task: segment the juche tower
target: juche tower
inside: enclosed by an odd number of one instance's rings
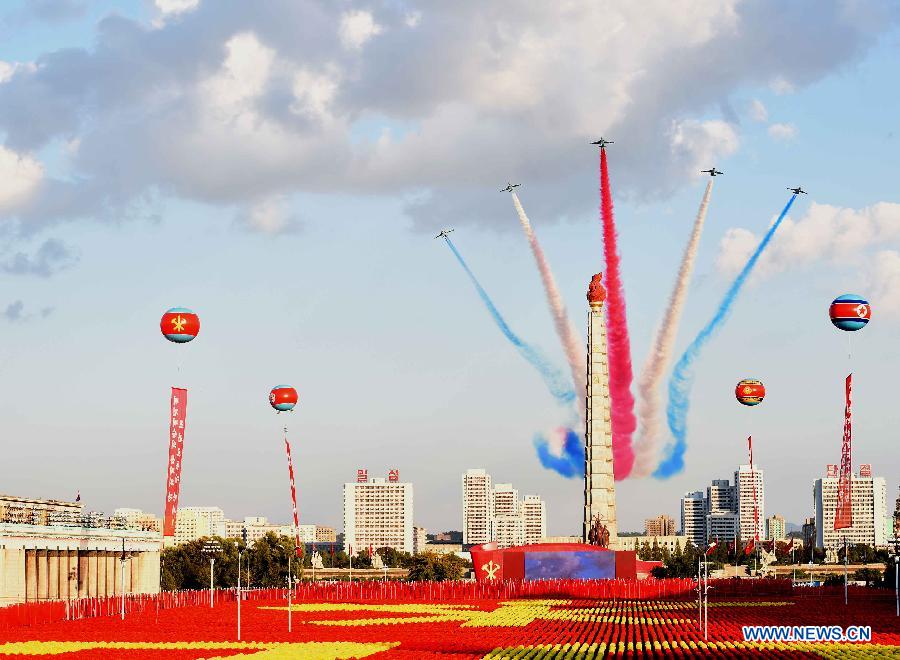
[[[590,308],[588,328],[588,343],[585,448],[585,473],[583,541],[587,543],[592,526],[599,522],[608,532],[608,547],[615,550],[618,546],[610,409],[607,337],[603,313],[606,291],[602,283],[602,274],[595,274],[590,283],[587,296]]]

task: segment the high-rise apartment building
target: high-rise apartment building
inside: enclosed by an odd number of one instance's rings
[[[335,529],[330,527],[317,525],[315,532],[315,541],[318,543],[336,543],[336,534]]]
[[[520,505],[518,489],[514,488],[512,484],[504,483],[494,485],[494,515],[517,515],[520,511]]]
[[[463,545],[489,543],[493,539],[494,509],[493,490],[491,476],[483,469],[469,469],[462,476],[463,512]]]
[[[495,523],[495,540],[500,548],[508,547],[523,545],[525,542],[525,520],[521,512],[514,514],[506,514],[496,515],[494,519]]]
[[[417,554],[425,551],[425,547],[427,542],[427,532],[426,528],[418,526],[414,526],[413,531],[413,554]]]
[[[700,547],[706,544],[706,500],[703,491],[695,491],[684,495],[681,499],[681,535],[685,536],[696,546]]]
[[[802,533],[804,548],[809,548],[814,546],[816,541],[816,521],[815,517],[807,517],[802,527]]]
[[[524,544],[530,544],[538,543],[547,535],[546,514],[546,504],[538,495],[526,495],[522,503],[522,515],[524,522]]]
[[[743,543],[748,543],[752,538],[761,540],[765,538],[765,511],[764,472],[758,465],[741,465],[734,475],[734,480],[737,492],[739,522],[740,526],[740,538]]]
[[[406,482],[401,482],[392,475],[389,479],[379,478],[362,480],[359,475],[356,482],[344,484],[344,551],[356,553],[364,549],[388,547],[409,553],[413,553],[413,484]]]
[[[771,540],[777,540],[786,538],[786,522],[783,516],[776,514],[766,519],[766,539]]]
[[[887,510],[887,491],[885,479],[880,477],[862,477],[851,474],[851,499],[852,525],[846,529],[834,530],[834,524],[839,478],[831,477],[822,478],[815,481],[814,490],[816,513],[815,520],[816,536],[815,543],[818,548],[842,548],[845,538],[849,544],[859,543],[877,547],[886,545],[888,536],[886,528]]]
[[[176,520],[175,539],[176,544],[186,543],[201,538],[215,536],[224,537],[226,533],[224,513],[222,509],[217,507],[182,507],[178,509]]]
[[[739,529],[739,516],[737,513],[728,511],[715,511],[706,515],[706,534],[709,541],[715,541],[722,544],[726,543],[730,543],[737,538]]]
[[[738,512],[738,505],[737,484],[733,485],[726,479],[724,480],[713,480],[707,488],[707,513],[720,512]]]
[[[668,515],[663,514],[653,518],[645,520],[645,536],[661,537],[666,536],[671,536],[675,535],[676,529],[675,521]]]

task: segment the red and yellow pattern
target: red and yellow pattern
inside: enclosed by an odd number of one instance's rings
[[[578,658],[666,656],[696,657],[764,655],[829,658],[900,657],[900,626],[888,599],[861,600],[845,608],[841,597],[829,596],[817,598],[796,598],[728,600],[710,603],[708,642],[697,626],[696,603],[680,600],[635,601],[554,598],[504,601],[428,602],[302,602],[291,605],[292,632],[287,631],[288,610],[286,601],[244,602],[242,609],[242,641],[236,641],[236,603],[145,612],[125,618],[105,617],[5,630],[0,646],[0,660],[60,656],[68,660],[110,660],[256,658],[261,660],[371,658],[378,660],[396,658]],[[872,643],[754,643],[742,641],[741,625],[872,625]]]

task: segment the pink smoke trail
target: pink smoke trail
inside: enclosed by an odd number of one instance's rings
[[[624,293],[620,275],[620,260],[617,247],[617,234],[615,225],[606,151],[601,147],[600,160],[601,179],[600,183],[601,211],[606,269],[609,376],[611,408],[612,447],[615,480],[622,480],[629,476],[634,460],[631,437],[636,427],[634,412],[634,398],[630,390],[633,378]]]
[[[662,398],[658,389],[671,360],[673,348],[686,299],[713,186],[714,179],[710,178],[701,202],[689,240],[685,248],[674,287],[670,296],[669,303],[657,332],[653,346],[638,380],[640,434],[635,444],[635,462],[632,476],[645,477],[651,474],[656,466],[658,449],[660,442]]]
[[[571,323],[548,262],[534,232],[527,216],[516,193],[512,191],[512,198],[524,232],[529,243],[541,277],[554,325],[564,350],[572,374],[582,426],[585,420],[586,370],[585,342],[581,340]]]

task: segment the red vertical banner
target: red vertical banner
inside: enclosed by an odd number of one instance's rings
[[[292,502],[293,520],[296,543],[296,552],[297,556],[302,556],[303,552],[299,531],[299,518],[296,495],[295,481],[290,444],[285,435],[285,446],[287,457],[289,472],[290,489]]]
[[[163,537],[174,537],[180,488],[187,401],[187,389],[172,387],[171,391],[170,412],[169,449],[168,455],[166,491],[163,532]]]
[[[851,427],[852,373],[846,377],[845,386],[845,414],[842,443],[841,458],[838,479],[838,491],[833,530],[850,528],[853,524],[852,516],[851,477],[851,451],[852,431]]]
[[[754,516],[754,539],[757,543],[759,540],[759,518],[756,483],[756,473],[753,465],[752,442],[752,436],[748,436],[748,445],[750,468],[750,475],[752,480],[753,488]]]

